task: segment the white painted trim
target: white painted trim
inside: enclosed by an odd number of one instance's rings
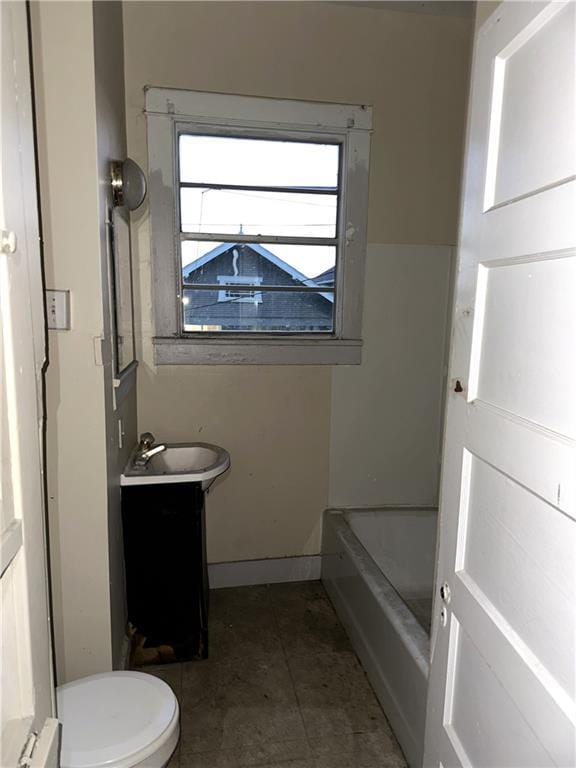
[[[0,578],[4,573],[12,562],[21,549],[23,541],[22,528],[22,519],[13,519],[7,527],[0,533]]]
[[[331,129],[348,129],[352,128],[370,130],[372,123],[372,107],[365,105],[347,105],[323,102],[316,102],[222,94],[218,93],[146,87],[146,113],[188,118],[198,122],[220,123],[228,125],[232,122],[267,123],[274,125],[283,124],[291,128],[301,126],[314,130]]]
[[[358,512],[377,511],[379,512],[402,511],[408,512],[413,511],[439,510],[437,504],[428,505],[424,504],[417,505],[411,504],[396,503],[392,504],[364,505],[355,506],[337,505],[328,507],[324,514],[337,513]]]
[[[170,89],[148,88],[145,95],[148,132],[149,172],[149,198],[151,233],[155,327],[154,357],[157,365],[204,364],[360,364],[359,349],[350,349],[344,341],[356,346],[361,338],[368,197],[368,179],[372,112],[370,107],[258,98]],[[283,336],[269,333],[265,336],[278,345],[246,344],[241,335],[225,334],[231,353],[214,343],[214,338],[185,332],[182,327],[181,300],[181,267],[177,244],[181,236],[178,215],[176,153],[176,135],[183,125],[189,131],[198,130],[230,134],[248,130],[256,134],[277,137],[297,134],[299,139],[331,139],[342,145],[342,164],[340,184],[340,207],[337,240],[339,250],[336,269],[335,320],[334,334],[308,345],[309,334],[292,334],[290,350],[282,344]],[[167,346],[167,340],[177,340],[178,346]]]
[[[324,339],[305,339],[289,337],[285,339],[274,339],[258,337],[254,339],[215,339],[153,338],[156,365],[225,365],[233,363],[247,365],[283,365],[287,364],[304,365],[353,365],[362,363],[362,341],[358,339],[342,340],[330,338]]]
[[[45,720],[42,728],[38,734],[35,740],[32,754],[30,754],[27,760],[21,761],[23,765],[27,765],[31,768],[57,768],[60,764],[59,758],[60,744],[60,724],[58,720],[50,717]]]
[[[218,563],[208,564],[208,570],[210,589],[229,587],[300,581],[319,580],[321,571],[321,555],[316,555],[290,557]]]
[[[123,638],[120,653],[119,659],[120,663],[120,670],[126,670],[130,669],[131,642],[129,637],[126,633]]]
[[[117,374],[113,380],[114,409],[117,410],[120,405],[132,391],[136,387],[137,378],[136,374],[138,366],[138,361],[134,359],[131,363],[118,374]]]

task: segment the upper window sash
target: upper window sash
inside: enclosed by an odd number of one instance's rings
[[[240,128],[227,125],[211,126],[177,122],[175,126],[174,151],[174,171],[178,186],[178,194],[175,202],[178,210],[178,220],[177,229],[180,241],[197,240],[220,242],[229,242],[330,245],[338,246],[344,233],[340,226],[343,218],[343,189],[346,142],[346,135],[329,133],[324,134],[295,132],[291,127],[286,129],[279,127],[274,130]],[[339,148],[338,178],[336,188],[311,191],[305,187],[299,191],[303,194],[326,194],[336,196],[337,200],[335,233],[333,237],[318,237],[310,236],[302,237],[272,234],[268,235],[185,231],[181,228],[180,193],[181,188],[197,188],[224,189],[235,188],[240,190],[275,191],[291,194],[285,187],[252,186],[185,182],[180,179],[179,150],[180,137],[187,135],[211,135],[219,137],[264,139],[270,141],[286,140],[295,142],[333,144]]]

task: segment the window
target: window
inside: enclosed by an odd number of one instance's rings
[[[222,286],[226,286],[226,289],[220,289],[218,296],[218,302],[250,303],[255,304],[262,302],[262,293],[249,287],[235,288],[232,286],[256,286],[261,284],[262,278],[258,277],[231,275],[232,276],[218,276],[218,283]],[[183,323],[186,325],[186,315]]]
[[[155,294],[155,354],[157,363],[352,363],[360,361],[362,301],[369,144],[370,108],[157,89],[148,89],[146,97],[149,146],[150,205]]]

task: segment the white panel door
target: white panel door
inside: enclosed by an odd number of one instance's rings
[[[426,767],[541,768],[548,766],[576,767],[576,641],[576,202],[575,3],[504,3],[481,28],[475,44],[453,329],[441,499],[439,547],[424,762]]]
[[[42,473],[42,428],[43,424],[42,371],[45,360],[45,336],[36,189],[26,2],[0,2],[0,55],[2,67],[0,86],[0,473],[0,586],[1,612],[0,653],[0,718],[1,722],[0,767],[26,766],[44,768],[57,766],[58,726],[52,715],[54,710],[47,590],[46,551]]]

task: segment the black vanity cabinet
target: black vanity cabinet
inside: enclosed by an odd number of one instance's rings
[[[137,666],[147,664],[208,658],[208,587],[204,495],[201,483],[163,483],[122,486],[122,509],[128,616],[131,634],[131,664]]]

